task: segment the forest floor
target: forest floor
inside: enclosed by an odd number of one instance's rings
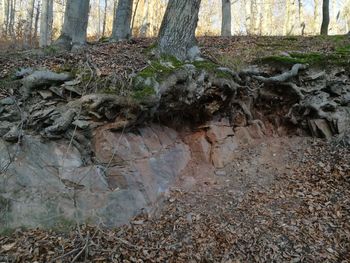
[[[289,138],[272,138],[238,151],[234,162],[227,166],[220,174],[203,181],[190,189],[183,187],[173,188],[158,216],[151,218],[144,214],[133,219],[130,225],[110,230],[102,226],[84,226],[78,227],[67,233],[38,230],[18,230],[10,236],[0,237],[0,262],[7,262],[349,262],[350,254],[350,163],[350,149],[340,148],[318,140],[296,137]]]
[[[19,229],[8,235],[0,236],[0,262],[228,262],[350,262],[350,149],[324,141],[298,137],[267,138],[255,144],[241,148],[233,162],[208,180],[202,180],[191,189],[181,186],[173,188],[163,206],[154,218],[144,213],[133,219],[130,224],[116,229],[108,229],[103,226],[79,226],[67,232],[51,230],[29,230]],[[329,37],[262,37],[200,38],[203,55],[236,71],[255,63],[274,62],[286,65],[302,62],[325,67],[334,65],[347,67],[350,62],[350,38],[346,36]],[[53,48],[0,54],[0,99],[8,77],[19,67],[43,67],[58,71],[75,68],[79,65],[88,69],[94,66],[94,81],[116,75],[122,81],[127,81],[133,73],[138,72],[147,65],[153,39],[137,39],[132,41],[113,44],[97,44],[76,53],[61,52]]]

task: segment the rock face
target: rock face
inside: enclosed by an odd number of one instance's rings
[[[139,128],[135,131],[126,133],[111,131],[109,125],[102,126],[95,131],[92,143],[94,158],[93,165],[84,166],[82,157],[78,150],[67,141],[44,141],[40,137],[27,135],[23,137],[21,144],[12,144],[0,139],[0,167],[1,171],[0,184],[0,225],[2,229],[22,226],[39,227],[68,226],[77,222],[85,222],[102,223],[108,226],[115,226],[127,223],[131,217],[143,211],[151,211],[157,204],[181,175],[195,174],[202,170],[213,176],[215,168],[222,168],[232,160],[233,153],[240,143],[237,139],[227,120],[213,121],[193,132],[177,132],[170,128],[153,124],[147,127]]]

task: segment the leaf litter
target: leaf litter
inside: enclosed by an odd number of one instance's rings
[[[200,184],[191,189],[174,188],[157,215],[151,218],[146,212],[134,218],[130,224],[114,229],[109,229],[103,226],[78,226],[66,234],[49,230],[18,230],[11,235],[0,237],[0,261],[5,262],[236,262],[349,262],[350,254],[350,149],[319,140],[292,141],[297,147],[288,145],[288,138],[276,140],[277,148],[265,141],[259,146],[243,149],[232,164],[226,167],[227,175],[217,177],[217,181]],[[264,158],[261,149],[269,149]],[[266,156],[269,161],[262,161]]]

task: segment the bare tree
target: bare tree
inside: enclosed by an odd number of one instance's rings
[[[330,20],[329,11],[329,0],[323,0],[322,13],[322,20],[321,31],[321,35],[328,35],[328,29]]]
[[[133,0],[119,0],[118,3],[114,19],[112,33],[111,40],[114,41],[118,41],[128,39],[131,37],[131,24],[132,14],[133,4]]]
[[[29,0],[27,10],[27,15],[25,27],[24,38],[24,45],[25,47],[29,47],[31,44],[32,35],[33,21],[34,10],[35,0]]]
[[[103,38],[105,35],[106,28],[107,18],[107,12],[108,0],[105,0],[104,13],[103,21],[102,36]]]
[[[33,39],[37,39],[38,33],[40,13],[41,13],[41,0],[38,0],[37,3],[35,10],[36,8],[36,10],[34,26],[34,30]]]
[[[231,30],[231,1],[229,0],[222,0],[222,21],[221,32],[221,36],[230,36],[232,35]]]
[[[56,44],[65,48],[69,49],[74,45],[82,45],[86,43],[87,29],[89,14],[89,0],[67,0],[65,12],[65,17],[63,26],[62,31],[60,36],[56,42]]]
[[[314,17],[313,21],[314,25],[313,24],[314,33],[318,33],[319,27],[319,22],[320,18],[319,20],[320,14],[319,16],[320,6],[320,0],[314,0]]]
[[[43,0],[42,6],[42,10],[40,20],[40,41],[39,43],[40,47],[44,47],[49,45],[51,44],[52,36],[53,13],[53,0]]]
[[[15,35],[15,25],[16,7],[16,0],[9,0],[9,8],[8,17],[9,15],[8,22],[8,34],[12,37],[16,36]]]

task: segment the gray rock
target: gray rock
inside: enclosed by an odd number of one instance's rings
[[[43,91],[38,91],[38,92],[43,99],[47,99],[52,97],[53,95],[54,94],[50,91],[46,90],[41,90]]]
[[[36,227],[50,227],[60,223],[68,224],[77,222],[101,222],[109,226],[115,226],[127,223],[129,219],[145,208],[150,210],[150,205],[158,201],[161,195],[166,192],[173,181],[179,176],[190,160],[190,152],[187,145],[179,140],[176,132],[168,128],[157,126],[153,128],[143,129],[142,135],[130,133],[123,134],[111,132],[107,126],[99,129],[93,140],[95,153],[101,160],[101,165],[83,166],[81,153],[66,141],[43,141],[38,137],[24,136],[21,145],[12,144],[0,139],[0,169],[3,173],[0,179],[0,197],[9,200],[9,209],[4,213],[0,215],[0,227],[17,227],[21,226]],[[117,166],[114,159],[124,159]]]
[[[18,125],[13,125],[15,126],[12,126],[10,130],[4,135],[3,134],[3,139],[9,142],[14,142],[18,141],[21,135],[18,127],[16,126]]]
[[[90,124],[90,122],[89,121],[79,120],[74,120],[76,121],[72,122],[72,124],[80,128],[81,129],[85,129],[89,128]]]
[[[0,105],[11,105],[15,104],[15,102],[14,98],[10,97],[5,97],[7,98],[0,99]]]
[[[1,137],[7,133],[11,128],[11,126],[14,125],[9,122],[5,121],[0,121],[0,137]]]

